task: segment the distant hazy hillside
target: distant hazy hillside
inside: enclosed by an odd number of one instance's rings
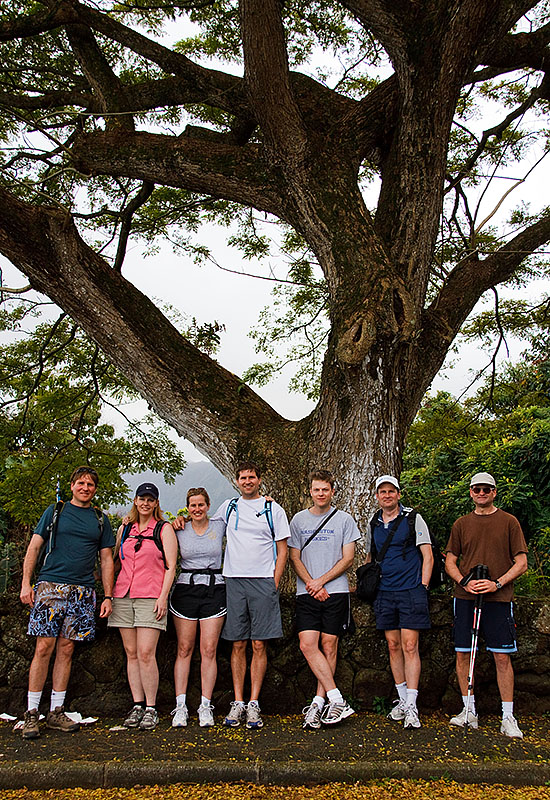
[[[176,480],[175,484],[171,485],[166,484],[162,476],[148,471],[140,474],[124,476],[132,495],[140,484],[146,482],[152,482],[159,488],[160,496],[160,504],[163,511],[169,511],[174,514],[185,505],[185,499],[188,488],[206,487],[211,499],[211,511],[215,511],[219,504],[229,497],[235,496],[239,493],[235,489],[210,462],[200,462],[190,462],[182,474]],[[116,507],[109,509],[113,512],[122,511],[123,507]]]

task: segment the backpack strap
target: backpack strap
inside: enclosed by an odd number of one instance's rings
[[[332,512],[326,517],[312,534],[308,538],[302,547],[300,548],[300,554],[316,536],[325,525],[336,513],[338,509],[334,508]]]
[[[153,539],[158,549],[160,550],[164,566],[167,571],[168,565],[166,559],[163,545],[162,540],[161,533],[164,526],[166,524],[164,520],[161,520],[157,522],[153,531]]]
[[[64,506],[64,502],[62,500],[58,500],[55,505],[52,511],[52,517],[49,524],[46,529],[48,533],[48,541],[45,547],[43,555],[42,566],[44,565],[48,556],[54,548],[59,519],[59,517]]]
[[[127,538],[132,527],[133,523],[127,523],[124,527],[121,536],[120,544],[119,549],[119,554],[120,560],[124,560],[123,547],[123,541]]]
[[[228,523],[232,512],[235,512],[236,518],[235,528],[237,531],[238,527],[239,516],[238,507],[238,497],[236,498],[232,498],[229,502],[228,506],[226,510],[226,524]]]
[[[256,513],[256,518],[264,515],[266,516],[266,520],[272,536],[272,539],[275,540],[275,533],[272,512],[272,500],[265,500],[264,507],[263,511]]]
[[[375,554],[375,560],[380,564],[385,556],[393,538],[394,534],[406,515],[400,513],[393,521],[388,532],[387,536],[381,549],[377,556]],[[374,543],[374,531],[371,527],[371,538]],[[378,521],[378,512],[376,515],[376,521]]]

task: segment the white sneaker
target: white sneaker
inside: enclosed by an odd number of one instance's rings
[[[230,705],[230,710],[224,720],[224,725],[230,727],[238,727],[246,718],[246,706],[243,702],[232,701]]]
[[[516,720],[512,714],[503,718],[502,721],[500,731],[508,737],[513,738],[523,738],[523,732],[519,728]]]
[[[405,701],[399,699],[394,702],[394,706],[391,711],[387,715],[387,719],[395,721],[400,721],[404,719],[406,715],[405,713],[406,709],[406,705]]]
[[[207,705],[201,704],[198,709],[199,727],[207,727],[214,726],[213,706],[211,704]]]
[[[255,703],[249,703],[246,707],[246,727],[250,729],[259,729],[263,727],[263,721],[260,715],[260,708],[258,704],[254,702]]]
[[[303,728],[312,730],[321,728],[321,709],[316,703],[312,703],[308,706],[304,707],[303,711],[304,717]]]
[[[343,702],[334,702],[326,704],[323,710],[321,718],[322,723],[327,725],[336,724],[340,722],[355,713],[354,709],[345,701]]]
[[[411,705],[406,707],[404,719],[404,729],[415,728],[421,728],[421,723],[419,719],[417,708]]]
[[[466,725],[466,708],[464,707],[460,713],[450,719],[450,724],[454,726],[463,727]],[[468,711],[467,726],[473,729],[478,729],[478,715],[473,713],[474,712]]]
[[[172,727],[183,727],[187,726],[188,720],[188,710],[185,704],[178,704],[177,706],[171,713],[173,717],[172,722]]]

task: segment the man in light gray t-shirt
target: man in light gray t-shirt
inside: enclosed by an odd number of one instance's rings
[[[351,618],[349,588],[346,571],[352,565],[355,551],[355,542],[361,537],[356,523],[348,513],[334,508],[331,504],[334,494],[334,476],[326,470],[315,470],[309,477],[313,506],[295,515],[290,524],[291,537],[289,541],[290,559],[297,576],[296,620],[301,649],[317,681],[316,693],[311,703],[305,710],[303,728],[318,729],[322,724],[336,724],[355,712],[344,700],[334,681],[339,637],[348,628]]]

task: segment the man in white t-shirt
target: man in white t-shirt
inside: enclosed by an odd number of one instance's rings
[[[290,534],[286,513],[279,504],[260,495],[261,475],[259,468],[253,462],[243,462],[236,469],[236,481],[241,494],[238,500],[226,500],[215,513],[211,520],[221,519],[226,522],[227,543],[224,557],[223,574],[226,582],[227,602],[227,620],[221,637],[233,642],[231,664],[235,698],[224,721],[225,726],[234,727],[245,721],[248,728],[257,729],[263,726],[258,701],[267,666],[267,640],[283,636],[279,603],[278,586],[287,561],[288,553],[287,540]],[[244,703],[244,684],[246,672],[246,651],[248,639],[252,645],[252,658],[250,668],[251,692],[248,704]]]
[[[322,724],[336,724],[355,712],[345,700],[334,682],[339,638],[349,627],[351,619],[349,588],[346,571],[352,565],[355,551],[355,543],[361,537],[354,519],[346,512],[334,508],[331,504],[334,494],[334,476],[325,469],[310,472],[309,481],[313,506],[296,514],[291,521],[290,559],[297,576],[296,620],[301,650],[317,680],[316,693],[310,705],[304,709],[304,729],[318,729]]]

